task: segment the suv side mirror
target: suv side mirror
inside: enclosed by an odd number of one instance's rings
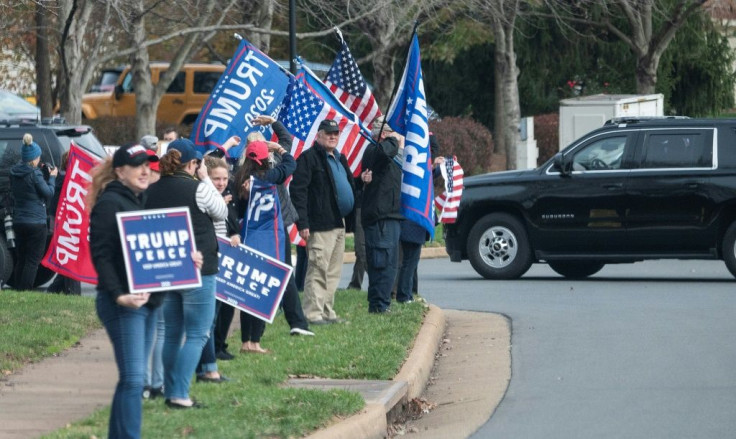
[[[115,86],[114,91],[114,96],[116,100],[119,100],[123,92],[123,86],[120,84],[119,84]]]
[[[564,176],[570,176],[572,168],[571,164],[571,160],[566,158],[562,153],[557,153],[553,159],[553,168],[558,171]]]

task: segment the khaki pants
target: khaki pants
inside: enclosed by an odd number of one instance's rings
[[[329,231],[315,232],[311,233],[307,242],[308,266],[305,278],[304,299],[303,308],[305,316],[309,321],[330,320],[337,318],[334,308],[334,297],[341,275],[345,243],[345,228],[337,228]]]

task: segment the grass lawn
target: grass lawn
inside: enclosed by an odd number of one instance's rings
[[[220,371],[233,380],[224,384],[192,384],[191,395],[208,407],[201,410],[172,410],[165,407],[162,399],[144,402],[143,437],[178,437],[209,438],[213,437],[262,438],[298,437],[359,411],[365,403],[357,393],[339,390],[329,391],[284,388],[282,384],[291,376],[311,377],[372,379],[391,379],[399,370],[421,325],[425,309],[419,301],[408,305],[394,305],[391,315],[367,314],[366,293],[353,290],[338,290],[336,298],[336,312],[350,323],[313,327],[316,337],[289,337],[286,321],[281,314],[267,328],[261,344],[272,351],[271,355],[239,354],[239,330],[230,339],[231,350],[237,357],[231,361],[218,361]],[[89,298],[2,291],[0,295],[0,345],[7,359],[13,359],[13,363],[2,368],[15,369],[22,363],[52,354],[72,345],[82,334],[98,326],[93,300]],[[106,437],[109,411],[106,407],[83,420],[47,436],[53,438],[77,438]],[[26,351],[41,351],[32,355]]]
[[[92,330],[101,327],[94,308],[94,300],[88,297],[59,295],[30,292],[19,292],[11,290],[1,290],[0,295],[0,374],[7,374],[18,369],[24,365],[61,352],[77,343],[79,339]]]

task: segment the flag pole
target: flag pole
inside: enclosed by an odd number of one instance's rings
[[[391,96],[389,100],[389,107],[390,107],[394,99],[400,85],[400,81],[395,83]],[[410,48],[413,40],[414,35],[416,34],[419,23],[418,20],[415,20],[413,30],[409,42],[408,48]],[[386,117],[384,117],[380,129],[379,133],[383,132],[384,127],[386,123]],[[409,51],[410,50],[406,50],[407,56],[405,61],[405,65],[408,63]]]

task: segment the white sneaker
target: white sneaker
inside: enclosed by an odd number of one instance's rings
[[[316,335],[312,332],[308,330],[296,327],[290,330],[290,335],[298,335],[313,336]]]

